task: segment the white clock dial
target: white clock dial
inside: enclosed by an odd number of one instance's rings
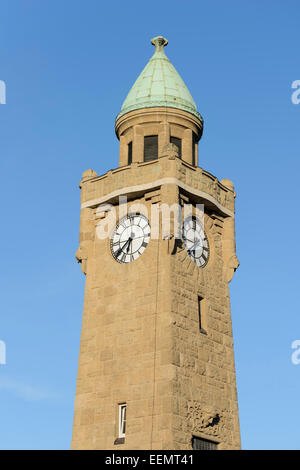
[[[183,239],[187,252],[190,257],[199,267],[203,267],[207,264],[209,257],[209,243],[203,228],[199,221],[194,217],[189,217],[184,221],[183,230]]]
[[[116,261],[123,263],[128,263],[137,259],[145,250],[150,240],[150,226],[148,220],[145,216],[132,214],[124,217],[117,226],[112,235],[110,245],[112,254]]]

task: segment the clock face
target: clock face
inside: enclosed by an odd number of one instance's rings
[[[117,226],[112,235],[110,245],[112,254],[116,261],[123,263],[128,263],[137,259],[145,250],[150,240],[150,226],[148,220],[145,216],[132,214],[124,217]]]
[[[187,252],[190,257],[199,267],[203,267],[207,264],[209,257],[209,245],[208,240],[200,222],[194,217],[189,217],[184,221],[183,230],[183,239]]]

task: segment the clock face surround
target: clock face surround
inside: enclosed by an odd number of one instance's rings
[[[134,261],[140,257],[145,250],[150,240],[150,225],[148,220],[144,215],[138,214],[129,214],[121,219],[119,223],[116,227],[112,235],[110,243],[111,251],[112,255],[117,262],[122,263],[128,263]]]
[[[196,217],[190,216],[185,219],[183,226],[183,239],[185,247],[189,256],[196,264],[198,266],[203,268],[207,264],[209,257],[209,252],[210,252],[208,239],[202,226],[198,219]]]

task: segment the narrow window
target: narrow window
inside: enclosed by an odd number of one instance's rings
[[[119,438],[125,438],[126,426],[126,403],[124,403],[119,405]]]
[[[156,135],[152,136],[145,136],[144,139],[144,161],[146,162],[154,160],[158,158],[158,137],[159,136]]]
[[[196,164],[196,144],[197,146],[196,136],[194,132],[192,134],[193,138],[192,147],[192,163],[194,167]]]
[[[181,139],[171,136],[170,139],[170,143],[175,144],[178,148],[179,153],[178,154],[179,158],[181,158],[182,150],[182,143]]]
[[[132,162],[132,140],[128,145],[128,164],[129,166]]]
[[[198,296],[198,313],[199,325],[199,329],[201,333],[206,333],[205,329],[204,328],[204,299],[200,296]]]
[[[192,448],[195,450],[217,450],[217,443],[209,440],[193,436],[192,439]]]

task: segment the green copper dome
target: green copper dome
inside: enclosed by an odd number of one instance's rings
[[[169,43],[164,37],[158,36],[150,41],[155,47],[155,52],[137,79],[126,98],[117,119],[131,111],[144,108],[155,107],[170,107],[180,109],[191,113],[197,117],[202,121],[201,115],[197,112],[196,105],[191,95],[182,79],[170,61],[165,54],[164,47]]]

